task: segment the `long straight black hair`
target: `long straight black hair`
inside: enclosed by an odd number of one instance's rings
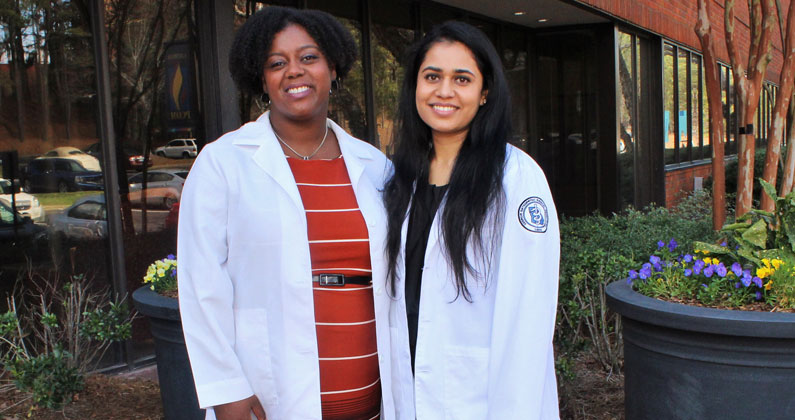
[[[477,273],[467,254],[467,246],[472,242],[476,256],[484,258],[486,270],[490,269],[493,246],[488,246],[488,241],[495,241],[501,231],[504,196],[502,181],[506,154],[506,144],[511,130],[510,115],[510,97],[501,61],[494,47],[485,35],[475,27],[461,22],[450,21],[434,27],[409,51],[400,96],[393,153],[394,173],[385,186],[384,199],[388,217],[388,230],[386,247],[388,262],[388,279],[393,295],[396,295],[396,267],[401,248],[401,231],[416,184],[427,182],[430,164],[433,154],[431,129],[418,114],[415,99],[419,69],[429,49],[438,42],[459,42],[470,50],[484,79],[483,89],[487,90],[486,103],[478,109],[456,159],[448,186],[441,221],[441,229],[446,247],[444,251],[453,272],[458,296],[462,295],[468,302],[472,299],[464,276],[468,272],[478,277],[487,273]],[[490,209],[494,209],[493,217],[489,217]]]

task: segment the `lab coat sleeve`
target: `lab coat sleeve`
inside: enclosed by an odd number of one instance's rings
[[[244,399],[254,394],[234,350],[235,342],[235,326],[233,308],[233,284],[227,270],[227,231],[230,187],[234,185],[227,177],[223,167],[235,166],[220,162],[217,155],[219,144],[209,144],[196,159],[184,186],[180,206],[178,237],[178,276],[180,309],[184,334],[200,406],[205,408]]]
[[[558,419],[559,415],[552,343],[556,312],[560,249],[558,220],[551,194],[542,170],[527,155],[522,155],[522,163],[506,170],[505,188],[507,201],[499,264],[489,364],[488,395],[488,420],[521,419]],[[541,198],[547,207],[548,223],[544,233],[527,230],[518,217],[520,207],[524,201],[533,197]]]

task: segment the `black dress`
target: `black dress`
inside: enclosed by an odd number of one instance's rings
[[[425,183],[419,183],[414,195],[409,218],[406,243],[405,276],[405,299],[406,303],[412,370],[414,370],[418,323],[420,306],[420,299],[423,267],[430,230],[436,213],[447,189],[447,185],[439,186]]]

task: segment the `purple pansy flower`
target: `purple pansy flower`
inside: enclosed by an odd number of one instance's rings
[[[727,273],[727,269],[722,262],[715,267],[715,271],[721,278],[726,277]]]
[[[676,248],[678,245],[678,244],[674,238],[672,238],[669,243],[668,246],[670,252],[673,252]]]
[[[700,274],[705,265],[706,264],[702,261],[704,260],[697,260],[694,265],[693,268],[695,274]]]
[[[736,282],[735,284],[735,288],[739,288],[741,287],[741,283],[740,282]]]
[[[760,291],[757,291],[756,294],[756,300],[758,301],[762,300],[762,295]]]
[[[172,260],[176,258],[174,254],[168,254],[166,258]]]
[[[660,249],[665,246],[665,245],[664,241],[660,240],[657,242],[658,248],[659,249]]]
[[[638,276],[638,272],[634,270],[630,270],[629,273],[629,279],[635,280]]]
[[[715,266],[714,265],[710,265],[705,268],[704,267],[703,274],[708,278],[709,278],[713,275],[715,270]]]
[[[760,277],[754,276],[752,280],[753,283],[759,287],[763,287],[763,283]]]
[[[652,274],[651,270],[651,266],[649,263],[645,263],[639,272],[639,277],[644,280],[650,278]]]
[[[684,257],[684,261],[688,263],[691,263],[693,260],[693,256],[689,254],[685,254]]]
[[[742,266],[737,262],[734,262],[731,267],[732,272],[738,277],[741,277],[743,274]]]
[[[748,287],[750,286],[752,281],[750,277],[751,276],[743,276],[741,279],[742,284],[746,287]]]
[[[684,275],[685,277],[689,277],[693,274],[693,270],[688,268],[684,269]]]
[[[721,247],[727,247],[727,243],[728,242],[724,241],[721,243]]]

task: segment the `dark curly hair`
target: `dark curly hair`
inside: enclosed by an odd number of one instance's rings
[[[303,10],[274,6],[268,6],[249,17],[245,23],[237,32],[229,55],[229,68],[232,78],[241,92],[257,95],[263,94],[262,79],[265,60],[275,35],[291,24],[299,25],[313,38],[329,63],[336,71],[339,80],[346,75],[357,58],[356,45],[350,32],[336,19],[327,13],[314,10]]]

